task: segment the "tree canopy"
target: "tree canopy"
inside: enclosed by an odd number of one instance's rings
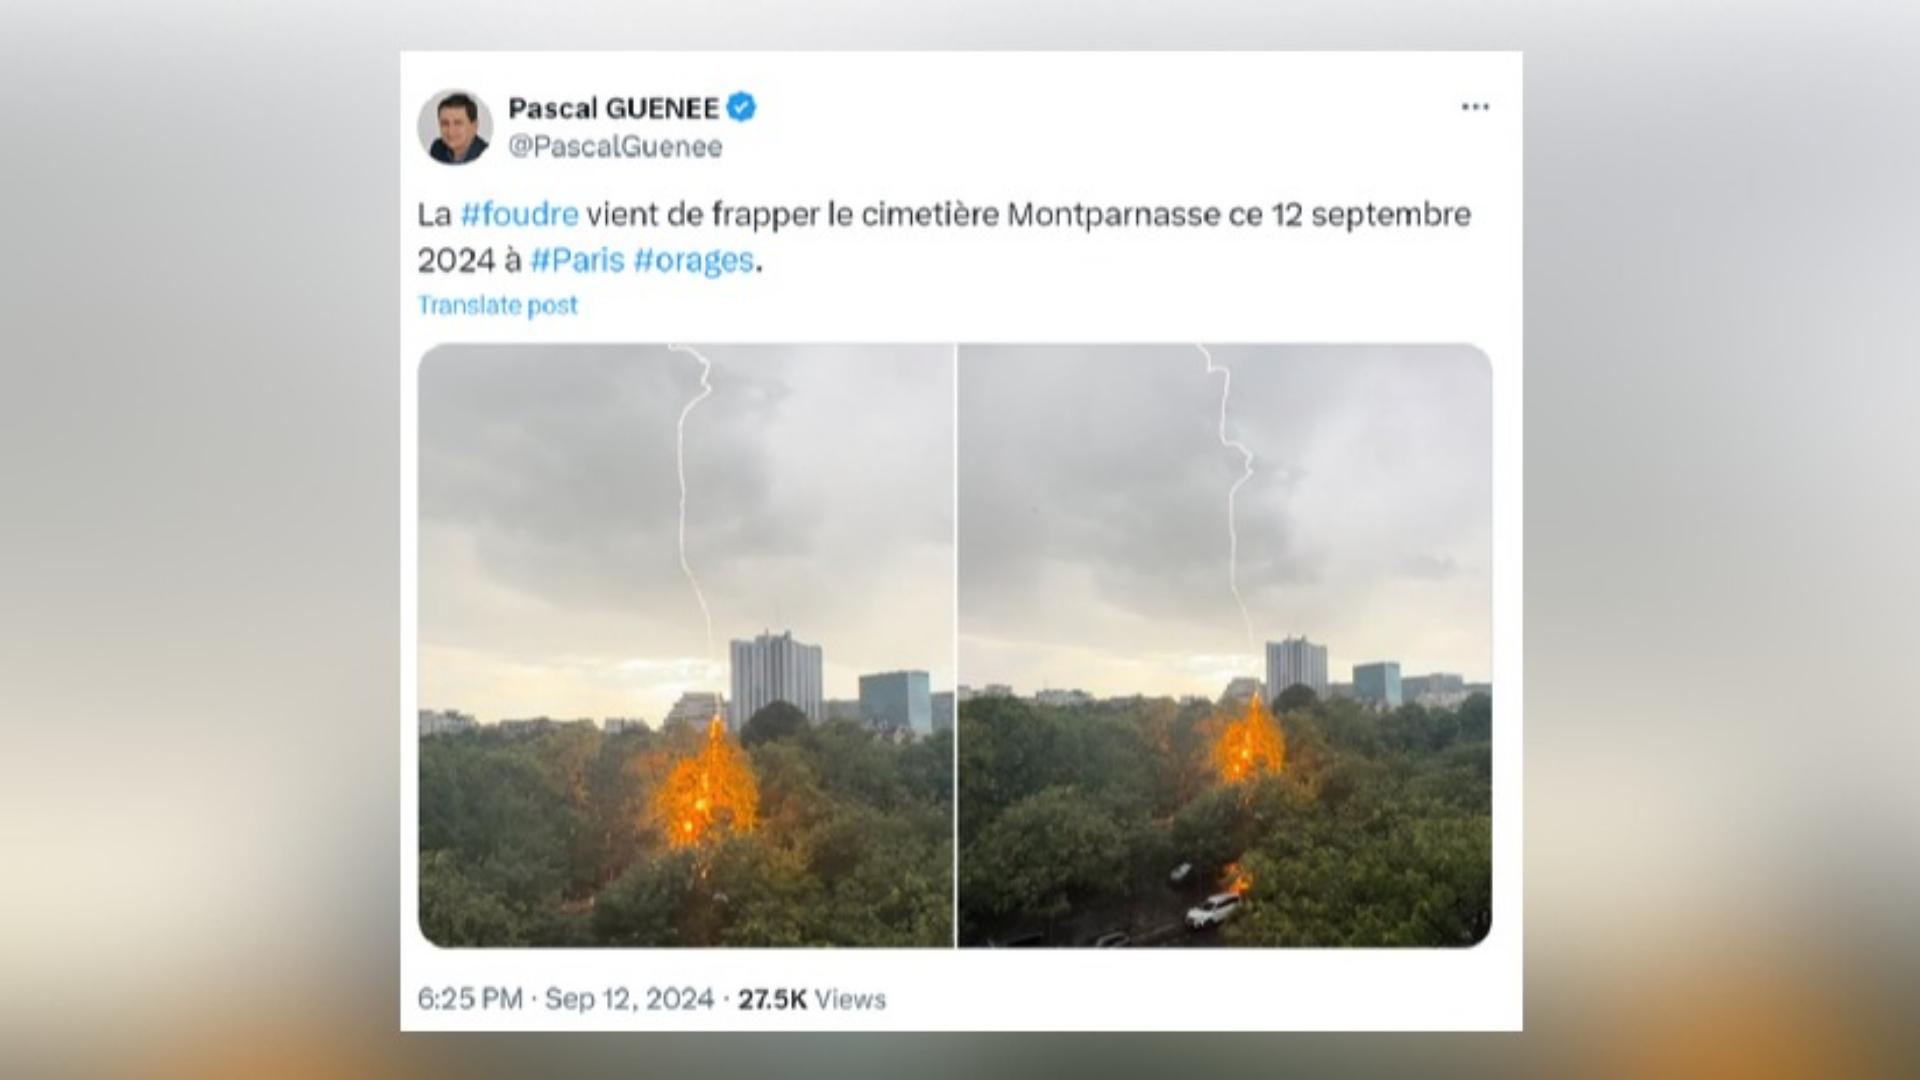
[[[1274,697],[1273,708],[1276,713],[1298,712],[1308,710],[1318,703],[1318,694],[1309,686],[1296,682],[1282,690]]]
[[[942,946],[952,941],[952,732],[897,746],[849,722],[792,729],[776,714],[754,730],[779,732],[744,748],[692,725],[606,735],[587,725],[565,725],[524,735],[491,728],[427,738],[420,743],[420,923],[425,936],[442,946],[563,945],[643,946]],[[697,764],[708,757],[737,759],[753,782],[750,814],[737,787],[703,778]],[[668,837],[695,812],[699,842],[675,845]],[[661,814],[662,798],[678,812]]]
[[[1123,927],[1138,934],[1175,920],[1187,902],[1231,885],[1246,891],[1246,909],[1222,930],[1233,944],[1280,946],[1468,946],[1485,934],[1491,919],[1491,699],[1477,693],[1452,710],[1411,705],[1379,713],[1347,699],[1319,700],[1305,687],[1291,687],[1276,701],[1274,742],[1249,725],[1245,709],[1144,699],[1063,710],[1011,699],[973,699],[960,707],[960,936],[963,946],[1041,933],[1053,944],[1079,944],[1094,931]],[[1263,760],[1274,767],[1227,769],[1225,764]],[[1176,882],[1170,871],[1184,863],[1189,872]]]
[[[804,712],[796,706],[783,700],[776,700],[754,712],[743,726],[740,739],[742,746],[751,747],[778,739],[789,738],[806,730],[809,723]]]

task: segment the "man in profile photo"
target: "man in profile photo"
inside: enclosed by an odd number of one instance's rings
[[[462,165],[478,158],[489,145],[477,132],[478,109],[474,100],[465,93],[453,93],[439,103],[437,111],[440,136],[431,144],[430,154],[434,160],[451,165]]]

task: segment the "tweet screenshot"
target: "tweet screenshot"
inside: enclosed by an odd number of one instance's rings
[[[400,60],[401,275],[401,1026],[411,1031],[1518,1030],[1522,1025],[1522,63],[1518,53],[406,53]]]

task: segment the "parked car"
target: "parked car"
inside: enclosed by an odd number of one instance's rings
[[[1174,868],[1169,875],[1170,883],[1177,886],[1183,884],[1189,880],[1193,868],[1191,863],[1183,862]]]
[[[1131,941],[1130,935],[1123,931],[1113,930],[1099,936],[1093,943],[1094,948],[1111,948],[1126,947],[1130,945]]]
[[[1186,913],[1186,924],[1190,930],[1199,930],[1224,923],[1241,909],[1242,898],[1238,893],[1225,892],[1212,895]]]

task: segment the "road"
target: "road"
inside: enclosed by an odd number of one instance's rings
[[[995,935],[995,941],[1010,941],[1034,934],[1045,936],[1039,947],[1090,947],[1098,937],[1116,930],[1130,934],[1130,947],[1189,948],[1219,947],[1225,942],[1218,927],[1189,932],[1184,921],[1186,911],[1216,890],[1207,886],[1177,890],[1170,888],[1151,891],[1127,901],[1079,909],[1050,926],[1025,927]]]

